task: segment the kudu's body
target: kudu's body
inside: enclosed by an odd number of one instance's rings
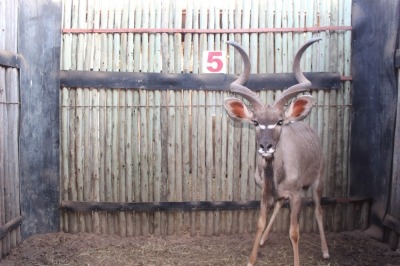
[[[328,250],[325,238],[322,220],[322,210],[320,204],[323,187],[323,154],[318,136],[311,127],[300,121],[307,117],[313,105],[313,98],[309,95],[301,95],[294,99],[288,107],[284,108],[286,103],[300,93],[308,91],[311,86],[311,82],[305,78],[300,69],[300,58],[309,45],[320,39],[312,39],[304,44],[299,50],[294,58],[293,71],[299,83],[285,90],[279,98],[271,105],[264,105],[255,93],[243,85],[247,80],[250,74],[250,62],[244,50],[236,42],[227,42],[238,50],[242,57],[244,64],[244,70],[237,80],[232,83],[230,87],[231,92],[238,94],[248,100],[252,107],[248,108],[241,100],[234,98],[225,99],[225,108],[228,114],[234,121],[251,123],[255,125],[256,129],[257,150],[258,150],[255,180],[262,189],[262,194],[260,204],[260,210],[255,241],[248,265],[255,265],[259,246],[264,244],[272,227],[274,221],[285,199],[289,200],[291,209],[290,218],[290,230],[289,234],[293,249],[295,266],[299,266],[299,252],[298,248],[299,236],[299,230],[298,221],[301,208],[301,195],[304,188],[312,187],[315,204],[315,216],[318,224],[321,240],[321,247],[324,258],[329,258]],[[274,205],[274,210],[269,223],[266,228],[267,213]]]

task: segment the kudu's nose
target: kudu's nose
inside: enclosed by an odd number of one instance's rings
[[[270,158],[273,154],[275,151],[272,144],[259,144],[259,148],[258,153],[262,156],[266,158]]]
[[[272,148],[272,144],[268,144],[266,147],[266,151],[267,151]],[[260,149],[265,150],[265,146],[262,144],[258,145],[260,146]]]

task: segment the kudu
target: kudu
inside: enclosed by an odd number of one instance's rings
[[[300,93],[310,91],[311,83],[303,74],[300,68],[301,56],[308,47],[320,39],[310,39],[296,53],[293,64],[293,71],[298,83],[285,90],[275,101],[272,105],[264,105],[259,98],[256,93],[244,86],[250,75],[250,61],[245,51],[236,42],[229,42],[241,55],[244,66],[243,72],[230,86],[230,91],[243,97],[251,104],[252,108],[247,107],[241,100],[234,98],[225,99],[225,108],[228,114],[234,121],[254,124],[256,131],[257,150],[258,150],[255,180],[262,190],[259,215],[255,240],[248,266],[256,264],[259,245],[263,245],[268,237],[274,221],[285,199],[289,199],[290,207],[290,229],[289,234],[293,249],[295,266],[299,266],[299,228],[298,221],[301,208],[301,198],[302,190],[311,186],[313,191],[313,198],[315,202],[315,215],[320,233],[322,254],[324,258],[329,258],[328,248],[326,242],[322,220],[322,210],[320,204],[323,188],[323,170],[324,166],[322,150],[318,136],[310,126],[301,121],[310,113],[313,105],[313,97],[309,95],[301,95],[294,99],[286,109],[285,104]],[[274,206],[272,215],[267,227],[265,229],[267,213]]]

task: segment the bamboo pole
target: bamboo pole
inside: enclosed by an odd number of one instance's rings
[[[162,170],[161,166],[162,162],[162,154],[161,119],[161,95],[160,91],[154,91],[154,115],[153,119],[154,123],[154,144],[153,148],[154,152],[153,154],[154,170],[154,195],[153,200],[157,202],[162,200],[161,196],[162,192]],[[162,231],[161,229],[162,221],[162,217],[160,212],[156,212],[154,216],[154,235],[161,235]]]
[[[92,200],[96,201],[100,201],[100,173],[101,164],[100,159],[101,149],[99,120],[100,106],[100,95],[98,89],[93,89],[91,92],[93,97],[92,98],[91,106],[93,106],[92,113],[92,120],[90,136],[91,141],[90,141],[93,148],[91,155],[92,157],[92,164],[91,179],[92,185],[91,196]],[[90,40],[90,49],[89,49],[90,56],[87,56],[85,61],[86,69],[90,69],[90,65],[93,63],[93,69],[99,69],[100,67],[99,60],[95,60],[95,58],[99,57],[100,46],[100,42],[98,34],[92,34]],[[99,2],[95,1],[90,11],[92,15],[93,27],[98,29],[100,26],[100,21]],[[91,216],[91,222],[92,232],[97,233],[97,234],[101,233],[100,226],[100,217],[99,213],[93,213]]]
[[[176,117],[175,102],[176,100],[174,91],[168,91],[168,151],[168,192],[167,196],[168,201],[175,201],[176,185],[176,181],[175,177],[176,173],[176,167],[175,160],[176,156],[175,145],[175,132],[176,134],[175,121]],[[172,214],[168,214],[168,228],[167,235],[173,235],[176,229],[176,224],[175,213],[170,213]]]
[[[130,142],[130,135],[127,135],[127,111],[128,107],[127,102],[127,91],[121,89],[118,96],[119,98],[119,104],[118,111],[120,120],[118,124],[118,146],[117,150],[118,156],[118,162],[120,170],[118,178],[118,182],[116,190],[118,194],[116,198],[125,203],[127,199],[126,190],[127,192],[127,177],[129,174],[127,171],[127,158],[126,153],[130,146],[128,146]],[[114,36],[114,47],[115,54],[114,59],[115,69],[123,72],[127,71],[127,60],[128,62],[127,54],[131,51],[127,51],[128,43],[128,37],[126,33],[122,33]],[[128,27],[129,14],[123,10],[127,10],[127,1],[118,1],[115,6],[115,13],[114,26],[115,28]],[[118,212],[118,227],[119,235],[123,237],[127,236],[127,216],[126,212]]]
[[[213,182],[212,196],[214,200],[221,200],[221,187],[222,177],[220,176],[221,172],[222,163],[221,158],[221,149],[222,144],[221,139],[221,110],[223,102],[221,96],[222,98],[222,92],[215,92],[214,101],[215,99],[215,118],[214,120],[215,124],[213,125],[215,137],[213,142],[216,143],[218,138],[220,139],[218,146],[214,144],[214,167],[215,167],[213,175],[214,175]],[[215,34],[215,51],[226,51],[226,46],[227,38],[226,34]],[[213,218],[214,222],[213,226],[214,230],[214,235],[221,235],[221,212],[216,210],[213,214]],[[221,12],[223,9],[219,7],[214,7],[213,11],[215,16],[214,27],[216,29],[221,29]],[[219,127],[219,132],[217,132],[217,127]],[[226,64],[226,60],[224,57],[223,59]],[[219,120],[219,124],[217,124],[217,119]]]
[[[284,44],[283,41],[282,34],[276,34],[275,37],[274,60],[275,62],[275,73],[282,73],[285,71],[284,68],[285,66],[287,69],[287,64],[283,65],[284,61],[284,53],[282,48]],[[282,1],[276,1],[274,7],[275,11],[274,28],[282,28],[283,18],[283,5]],[[283,232],[285,227],[288,222],[287,217],[287,213],[283,210],[277,217],[276,221],[273,228],[279,232]],[[275,93],[275,97],[278,97],[281,92],[280,90]]]
[[[249,139],[250,128],[249,124],[242,124],[241,139],[241,144],[240,153],[242,158],[240,167],[241,171],[239,187],[239,194],[238,196],[240,200],[246,199],[248,195],[249,191],[249,162],[248,158],[250,142]],[[238,27],[245,28],[250,28],[250,10],[252,15],[258,14],[258,8],[250,5],[243,4],[243,15],[241,25],[237,25]],[[254,72],[257,71],[257,64],[253,57],[257,54],[249,51],[251,46],[249,34],[242,34],[242,45],[245,50],[249,56],[252,68],[251,69],[252,73],[256,73]],[[247,211],[239,211],[239,217],[238,232],[242,233],[246,232],[247,222]],[[256,41],[253,34],[252,41]],[[253,7],[254,10],[250,9]],[[242,71],[240,69],[240,74]]]
[[[134,169],[133,160],[133,143],[132,137],[133,125],[133,114],[134,110],[133,103],[133,91],[127,91],[126,94],[126,127],[126,173],[125,186],[125,200],[128,202],[133,202],[134,197],[133,182],[133,167]],[[131,238],[134,234],[133,216],[132,212],[126,212],[126,235]]]
[[[60,190],[60,194],[61,200],[70,200],[68,192],[69,192],[69,187],[68,150],[68,138],[69,140],[68,131],[69,133],[68,126],[69,122],[68,111],[68,100],[69,90],[66,88],[62,88],[61,93],[61,113],[60,136],[61,134],[60,159],[61,163],[60,164],[61,182],[62,186]],[[68,232],[69,225],[68,222],[68,216],[67,212],[62,214],[60,229],[64,232]]]
[[[351,95],[351,81],[345,81],[343,85],[344,118],[343,121],[344,125],[343,130],[343,145],[346,149],[343,153],[341,167],[345,176],[343,180],[341,185],[343,194],[348,196],[349,186],[348,164],[349,160],[349,143],[350,121]],[[345,62],[343,70],[344,75],[351,76],[351,32],[344,32],[344,56],[343,61]],[[351,25],[351,17],[347,17],[352,14],[352,5],[351,1],[344,1],[343,6],[343,21],[344,25]],[[347,209],[346,213],[343,213],[344,217],[351,217],[354,213],[352,207],[355,205],[350,205]],[[351,229],[347,226],[353,226],[348,223],[346,218],[346,229],[349,230]],[[366,206],[367,210],[369,207],[367,204]]]
[[[198,190],[199,177],[198,172],[198,141],[199,128],[198,115],[199,111],[198,98],[199,91],[193,91],[191,100],[192,106],[192,133],[191,131],[192,146],[191,150],[192,152],[191,156],[192,160],[192,186],[191,191],[192,189],[192,196],[191,194],[193,200],[201,200],[197,192]],[[191,218],[191,235],[194,236],[197,234],[198,213],[192,211]]]
[[[183,110],[182,106],[185,102],[182,102],[182,91],[176,91],[175,94],[176,115],[175,116],[175,153],[176,157],[175,166],[175,179],[176,177],[175,186],[176,184],[175,200],[179,202],[183,200],[183,189],[182,185],[183,181],[183,174],[182,139],[183,135],[182,130],[182,126]],[[174,48],[173,52],[174,56],[174,73],[181,73],[182,67],[181,63],[182,61],[182,37],[179,33],[174,35],[172,48],[173,46]],[[181,28],[182,22],[182,7],[180,1],[176,1],[173,9],[174,15],[174,28]],[[176,212],[176,228],[183,228],[183,212]],[[184,232],[181,230],[176,230],[176,234],[180,235]]]
[[[162,192],[162,196],[166,201],[168,198],[168,188],[167,186],[169,169],[168,166],[168,112],[168,92],[163,90],[161,105],[165,108],[162,110],[161,121],[162,126],[163,124],[162,133],[162,149],[163,153],[162,156],[163,160],[162,169],[162,183],[164,188]],[[162,71],[169,74],[169,39],[168,34],[164,33],[161,36],[161,49],[162,67]],[[169,3],[164,0],[161,4],[162,15],[161,22],[161,26],[164,28],[168,28],[169,22]],[[161,220],[162,219],[161,231],[163,235],[169,234],[168,233],[169,214],[162,214]]]
[[[228,135],[228,139],[227,164],[227,175],[225,187],[226,195],[225,194],[226,200],[233,200],[234,164],[234,146],[235,132],[234,123],[230,118],[227,127]],[[235,28],[234,18],[235,12],[235,3],[232,1],[230,1],[228,7],[228,20],[226,26],[230,29]],[[232,234],[233,212],[226,212],[224,226],[224,234]],[[230,74],[235,73],[235,66],[236,58],[234,55],[235,52],[233,47],[229,45],[229,57],[228,70]],[[228,40],[235,40],[235,36],[231,33]]]
[[[91,102],[91,93],[89,89],[83,89],[83,111],[82,115],[83,123],[83,145],[84,143],[83,158],[83,201],[87,201],[92,200],[92,185],[91,174],[93,162],[91,155],[91,151],[88,147],[93,146],[90,142],[91,130],[90,131],[92,114],[90,108]],[[93,34],[86,36],[81,36],[86,39],[79,40],[82,46],[82,50],[80,54],[83,54],[81,66],[83,70],[90,70],[93,51]],[[93,9],[85,4],[80,3],[80,7],[79,24],[87,26],[88,25],[93,25]],[[82,232],[92,232],[92,219],[91,214],[82,214],[85,226]]]
[[[93,149],[92,151],[93,165],[91,176],[92,182],[92,191],[91,193],[93,201],[100,202],[100,197],[99,193],[100,189],[100,184],[99,179],[100,173],[99,168],[100,170],[100,142],[99,135],[100,137],[99,116],[99,90],[93,88],[92,93],[92,103],[93,109],[91,133],[90,136]],[[97,234],[101,233],[100,226],[100,221],[98,213],[92,213],[92,232],[97,233]]]
[[[161,116],[161,91],[154,91],[154,102],[155,106],[154,113],[154,152],[153,157],[155,169],[154,170],[154,200],[157,201],[161,200],[162,188],[162,155]],[[161,33],[156,33],[154,40],[154,49],[152,53],[154,54],[153,62],[154,68],[154,72],[161,72],[161,65],[159,62],[161,47]],[[155,22],[154,27],[161,27],[161,14],[162,6],[160,0],[156,0],[152,9],[155,13]],[[154,235],[162,235],[162,215],[160,212],[156,212],[154,216]]]
[[[135,108],[133,103],[134,93],[131,91],[127,91],[126,98],[127,96],[126,102],[127,106],[126,113],[126,144],[127,148],[126,153],[126,200],[129,202],[133,202],[135,198],[134,189],[134,181],[137,176],[135,176],[134,172],[136,168],[135,166],[133,157],[135,156],[134,152],[134,146],[137,140],[138,139],[133,138],[134,126],[134,116]],[[128,72],[133,72],[134,60],[132,52],[134,45],[134,36],[132,33],[128,33],[126,37],[126,52],[125,50],[126,70]],[[125,10],[128,10],[127,15],[126,22],[129,28],[134,28],[134,22],[135,6],[132,1],[125,1]],[[135,232],[134,227],[135,227],[134,216],[134,212],[126,212],[126,233],[128,237],[134,236]]]
[[[342,197],[340,185],[342,178],[342,173],[338,165],[340,165],[340,158],[342,155],[342,146],[340,141],[342,130],[341,107],[340,92],[329,92],[331,114],[330,112],[330,130],[331,134],[329,147],[331,155],[331,172],[330,174],[331,184],[333,188],[332,193],[335,197]],[[340,66],[343,64],[340,61],[342,50],[339,50],[340,40],[338,34],[334,32],[331,35],[330,41],[331,45],[331,49],[329,69],[331,71],[341,71]],[[335,206],[333,209],[333,223],[332,227],[333,231],[339,231],[341,227],[342,215],[342,206]],[[330,25],[335,25],[339,24],[339,10],[338,1],[331,1],[331,8]]]
[[[153,92],[151,91],[145,92],[140,90],[140,102],[141,108],[140,112],[141,118],[141,155],[144,157],[141,157],[141,167],[142,189],[142,200],[147,202],[152,200],[151,194],[153,190],[152,186],[153,182],[153,167],[151,167],[152,163],[152,154],[151,156],[153,134],[152,130],[153,126],[153,111],[152,106],[154,105]],[[142,54],[141,63],[141,72],[148,72],[151,64],[149,60],[151,52],[149,49],[149,33],[143,33],[141,38],[142,42],[141,47],[142,47],[141,56]],[[153,230],[151,220],[153,214],[147,213],[142,213],[142,220],[143,226],[142,231],[143,235],[150,234]],[[142,4],[142,22],[141,26],[145,28],[149,27],[149,10],[151,1],[144,1]]]
[[[6,151],[7,151],[7,134],[8,129],[7,108],[5,104],[2,104],[7,102],[6,94],[5,90],[1,90],[0,95],[0,124],[5,126],[0,128],[0,185],[4,188],[0,190],[0,210],[2,210],[0,213],[0,219],[1,227],[7,223],[7,215],[6,210],[8,202],[6,196],[6,189],[8,176],[6,163],[8,158]],[[5,238],[2,239],[0,247],[2,251],[2,254],[6,254],[9,249],[8,233]],[[0,67],[0,88],[5,88],[6,84],[5,77],[5,68]]]
[[[76,175],[75,150],[75,145],[76,139],[74,127],[75,127],[75,122],[76,108],[71,108],[69,112],[69,117],[71,118],[69,122],[69,140],[71,144],[69,147],[69,153],[68,151],[69,156],[68,160],[69,178],[70,176],[68,187],[70,200],[77,200]],[[77,221],[78,217],[76,213],[71,213],[69,216],[68,226],[69,232],[74,233],[78,232]],[[69,90],[68,105],[70,106],[76,106],[76,95],[75,90]]]
[[[133,185],[133,194],[132,200],[138,202],[141,200],[140,189],[141,189],[140,184],[140,146],[139,137],[140,139],[139,130],[140,117],[139,114],[139,92],[135,90],[133,93],[133,104],[132,109],[133,107],[132,130],[132,136],[131,140],[132,144],[132,153],[133,159],[132,157],[133,167],[132,165],[133,171],[132,175],[133,181],[132,179]],[[141,235],[140,213],[134,213],[134,217],[133,223],[134,227],[135,227],[133,231],[135,236]]]
[[[119,132],[120,115],[119,112],[119,90],[113,90],[109,96],[109,100],[113,103],[111,104],[110,117],[111,118],[107,123],[111,125],[110,132],[110,142],[111,176],[111,180],[109,181],[110,187],[110,197],[112,202],[118,201],[118,186],[121,170],[119,166],[118,146],[119,138],[118,134]],[[110,229],[113,235],[119,234],[119,220],[118,213],[114,213],[108,216],[112,219],[110,219]]]
[[[106,185],[107,181],[108,173],[106,165],[106,156],[107,152],[106,141],[107,128],[106,124],[107,110],[106,106],[107,102],[107,97],[105,89],[100,89],[99,94],[99,130],[100,128],[99,136],[100,156],[99,161],[100,159],[99,166],[99,193],[98,197],[100,201],[106,201]],[[108,228],[107,213],[99,213],[99,225],[100,233],[107,234],[108,232]]]
[[[107,194],[107,189],[108,181],[110,177],[109,169],[108,156],[109,152],[107,144],[108,132],[107,119],[108,115],[107,98],[107,93],[105,89],[100,89],[99,101],[100,107],[99,113],[100,143],[100,149],[102,154],[100,163],[99,194],[100,201],[105,201],[109,199],[109,196]],[[102,71],[107,71],[107,63],[108,39],[107,35],[103,33],[97,36],[96,61],[99,61],[99,65],[94,69]],[[96,3],[96,16],[100,16],[101,23],[100,28],[106,28],[108,23],[108,16],[107,12],[100,12],[100,10],[104,8],[104,3],[99,0]],[[107,213],[100,213],[100,229],[101,233],[109,233],[109,230]]]
[[[70,181],[71,193],[71,198],[76,200],[78,196],[77,185],[77,173],[78,167],[76,163],[76,136],[74,128],[76,121],[76,110],[73,110],[72,112],[74,123],[70,124],[70,134],[72,142],[69,154],[70,154],[70,165],[69,169],[71,169],[70,175],[71,179]],[[70,228],[72,233],[78,232],[78,218],[79,214],[72,214],[70,222],[71,223]],[[75,49],[71,49],[71,68],[75,70],[77,65],[76,58],[76,53]],[[72,27],[77,27],[77,22],[78,24],[77,18],[78,12],[74,12],[76,13],[72,13]],[[70,93],[70,99],[72,106],[76,106],[76,91]],[[77,47],[77,36],[72,36],[72,46]],[[73,0],[72,5],[76,7],[78,2]]]
[[[198,145],[197,141],[198,131],[198,91],[192,91],[191,94],[191,136],[190,134],[191,142],[191,196],[190,194],[192,200],[198,199],[197,191],[198,173],[197,163],[198,161]],[[198,57],[199,53],[199,35],[194,33],[192,37],[193,41],[193,64],[192,69],[193,73],[199,73],[199,61]],[[190,217],[190,232],[191,236],[197,235],[198,212],[191,212]],[[193,2],[193,21],[192,28],[199,28],[199,16],[197,16],[199,11],[197,2]]]
[[[206,117],[205,110],[205,98],[205,92],[200,91],[198,95],[198,117],[199,131],[197,143],[198,145],[198,155],[197,160],[198,174],[197,178],[198,180],[198,191],[200,199],[204,200],[207,196],[206,185],[206,167],[205,162],[206,158],[205,137],[205,127],[206,129],[205,121]],[[200,29],[206,29],[208,22],[207,18],[208,12],[208,5],[203,3],[200,7]],[[200,231],[200,235],[207,235],[207,215],[204,211],[199,213]],[[201,34],[199,39],[200,43],[198,54],[200,59],[202,54],[207,48],[207,34]],[[203,62],[202,60],[199,61],[200,70],[201,72]]]
[[[247,157],[248,163],[248,177],[247,184],[248,188],[246,197],[242,200],[255,199],[256,197],[256,190],[257,192],[256,184],[254,180],[254,176],[256,163],[256,156],[255,130],[250,124],[248,139],[248,153]],[[259,64],[259,57],[261,61],[262,55],[265,55],[266,49],[262,49],[260,45],[260,50],[257,49],[259,45],[260,41],[265,41],[265,34],[263,39],[258,36],[258,34],[250,34],[250,43],[249,54],[252,65],[252,73],[260,73]],[[262,1],[257,0],[252,2],[251,10],[250,25],[251,28],[258,28],[261,21],[263,19],[265,24],[265,15],[263,7],[261,4]],[[254,210],[248,210],[244,212],[246,216],[245,221],[245,232],[252,232],[252,229],[256,223]],[[264,15],[264,18],[261,17]]]
[[[214,184],[212,193],[212,197],[214,201],[219,201],[223,200],[220,192],[224,189],[221,187],[222,181],[225,177],[223,173],[223,166],[225,162],[223,160],[223,139],[226,137],[222,135],[222,119],[224,119],[224,110],[222,110],[223,98],[223,93],[215,93],[215,119],[213,147],[215,147],[214,155],[215,153],[214,162],[215,167],[214,172]],[[213,226],[214,230],[214,235],[221,235],[221,212],[215,212],[214,217],[214,222]]]
[[[68,105],[68,97],[69,93],[68,88],[62,88],[61,96],[62,98],[61,103],[62,107],[61,112],[61,163],[60,168],[62,181],[60,182],[63,184],[62,189],[61,200],[65,200],[69,199],[69,177],[68,148],[69,144],[68,140],[69,138],[68,130],[69,118],[68,114],[69,112],[67,107]],[[69,69],[71,64],[71,52],[72,48],[71,41],[72,39],[70,35],[63,35],[62,48],[61,65],[62,69]],[[71,0],[65,0],[64,3],[63,10],[64,14],[63,17],[63,28],[71,28]],[[64,232],[69,232],[69,213],[63,212],[61,220],[61,227]]]
[[[206,158],[206,130],[204,130],[206,127],[206,112],[205,108],[206,102],[206,96],[204,91],[200,91],[198,95],[198,104],[199,106],[198,115],[199,132],[198,137],[198,160],[197,164],[198,170],[198,181],[199,179],[198,187],[198,191],[200,200],[206,200],[207,196],[206,185],[206,162],[205,164]],[[200,235],[207,235],[207,214],[204,212],[200,212],[200,220],[199,218],[200,226]]]
[[[83,170],[82,168],[83,176],[83,193],[82,197],[83,201],[88,201],[92,200],[92,190],[93,186],[91,178],[92,176],[92,167],[93,163],[91,153],[91,148],[92,144],[90,141],[92,120],[91,108],[89,107],[91,104],[91,93],[89,89],[83,89],[83,105],[86,106],[82,108],[83,110],[82,118],[83,124],[83,164],[82,162]],[[83,232],[92,232],[92,227],[91,214],[82,214],[84,221],[85,226]]]
[[[213,183],[213,172],[215,171],[214,167],[213,148],[213,99],[215,99],[215,96],[213,96],[213,92],[207,92],[205,96],[205,136],[204,134],[205,140],[205,181],[204,185],[206,186],[205,191],[207,201],[213,199],[213,188],[215,187]],[[206,212],[206,235],[210,236],[214,234],[214,212]],[[208,6],[205,5],[208,10],[208,22],[207,29],[215,29],[215,14],[211,5],[210,2]],[[208,35],[207,41],[206,50],[215,50],[214,43],[215,45],[215,40],[214,35]]]
[[[106,107],[107,105],[105,117],[106,122],[105,124],[106,128],[105,137],[105,191],[105,199],[108,203],[108,201],[113,201],[112,188],[112,174],[113,176],[112,169],[112,149],[111,151],[112,143],[112,118],[113,120],[112,113],[112,91],[107,89],[106,94]],[[112,214],[107,214],[107,232],[110,234],[115,234],[114,227],[114,220]]]
[[[205,168],[205,183],[202,184],[206,186],[205,191],[206,200],[210,200],[210,201],[214,200],[212,193],[214,187],[213,182],[214,163],[213,152],[213,127],[212,102],[214,97],[212,92],[207,92],[205,96],[205,136],[204,134],[205,139],[204,146],[200,146],[205,148],[205,164],[203,164]],[[213,212],[207,212],[207,218],[206,235],[210,236],[214,234],[214,217]]]
[[[18,141],[19,107],[17,104],[10,104],[7,106],[8,120],[8,130],[10,138],[8,140],[8,161],[9,165],[8,167],[10,187],[8,188],[9,194],[10,216],[7,222],[20,216],[19,187],[19,180]],[[14,18],[18,17],[18,3],[11,1],[6,1],[9,16],[6,19],[6,38],[6,50],[10,51],[17,52],[17,43],[18,21]],[[6,70],[6,89],[7,101],[10,103],[15,103],[19,102],[19,94],[18,69],[10,68]],[[10,249],[16,246],[21,239],[20,232],[20,228],[19,226],[9,233],[10,239]]]
[[[182,101],[182,91],[175,91],[175,121],[170,121],[175,123],[175,142],[174,146],[175,150],[175,176],[171,178],[175,178],[175,201],[179,202],[183,201],[182,186],[183,178],[182,173],[183,175],[183,165],[182,148],[183,150],[182,143],[182,121],[183,111],[182,105],[184,104]],[[176,212],[176,234],[181,235],[183,234],[183,231],[178,229],[183,227],[183,212]]]
[[[322,137],[323,143],[323,150],[326,157],[325,171],[325,175],[326,179],[324,189],[327,196],[332,194],[332,177],[330,172],[332,171],[330,162],[334,161],[329,152],[330,135],[329,130],[330,119],[331,115],[330,114],[333,110],[329,106],[330,97],[329,92],[322,92],[324,105],[323,110],[323,114],[322,129],[323,133]],[[321,56],[320,60],[321,64],[320,67],[325,69],[329,67],[329,56],[331,52],[330,45],[330,32],[326,33],[322,32],[320,36],[326,40],[323,44],[325,53]],[[328,230],[332,230],[333,212],[333,208],[326,208],[325,213],[325,223]],[[328,2],[322,1],[320,8],[324,15],[330,13],[330,7]],[[329,24],[329,16],[324,16],[320,18],[321,23],[325,24],[325,25]]]
[[[118,197],[115,197],[121,202],[126,202],[126,193],[127,159],[126,154],[128,138],[131,137],[127,135],[126,110],[128,109],[127,102],[127,91],[121,90],[119,92],[119,116],[120,120],[118,124],[119,133],[118,136],[118,154],[119,166],[120,170],[119,172]],[[119,235],[123,237],[127,237],[127,229],[126,212],[119,212],[118,219],[119,217]],[[124,68],[126,67],[121,65]],[[123,71],[124,69],[120,69]]]
[[[149,157],[148,151],[149,145],[147,137],[149,133],[148,129],[147,118],[147,95],[145,90],[139,92],[140,110],[140,187],[141,201],[146,203],[149,199],[149,176],[148,155]],[[141,215],[142,235],[147,235],[150,233],[149,222],[149,214],[144,212]]]
[[[191,111],[190,107],[191,103],[190,99],[191,97],[191,91],[187,90],[183,90],[183,108],[182,112],[183,116],[182,121],[182,167],[182,187],[183,185],[182,197],[184,201],[192,200],[192,190],[191,167]],[[184,73],[188,73],[191,69],[192,35],[187,33],[184,37],[183,54],[183,63],[182,68]],[[192,28],[193,14],[193,3],[189,1],[186,7],[186,13],[185,28]],[[191,219],[192,213],[184,213],[184,228],[191,228]]]
[[[135,183],[135,200],[140,201],[142,200],[141,183],[142,177],[143,179],[141,164],[142,156],[139,152],[142,146],[141,142],[139,139],[141,136],[141,129],[140,125],[141,121],[139,112],[136,116],[136,122],[135,122],[137,138],[132,140],[132,141],[137,143],[135,147],[137,148],[137,156],[134,161],[137,169],[134,175]],[[134,64],[133,72],[141,72],[141,62],[140,58],[141,52],[141,34],[134,34],[133,60]],[[139,28],[142,24],[142,1],[136,1],[134,16],[134,27]],[[147,227],[143,225],[142,219],[142,213],[135,213],[135,217],[136,235],[142,235]],[[135,106],[140,106],[139,102],[140,100],[140,93],[135,91],[134,96]],[[143,214],[143,218],[146,219],[145,214]],[[138,107],[138,113],[140,110]],[[144,226],[143,230],[141,228]]]
[[[149,153],[148,157],[149,173],[149,183],[148,196],[149,201],[154,201],[155,185],[155,171],[156,165],[154,161],[154,143],[155,139],[154,134],[154,128],[160,126],[154,123],[155,101],[155,91],[148,91],[148,116],[147,120],[148,126],[148,147]],[[155,35],[153,34],[149,34],[148,39],[148,63],[147,67],[142,71],[154,72],[155,50],[154,52],[155,43],[154,45]],[[153,1],[149,1],[148,5],[148,9],[145,13],[148,17],[148,26],[154,28],[155,26],[155,9]],[[154,221],[155,217],[154,213],[149,213],[149,227],[150,233],[154,234]]]
[[[226,191],[227,187],[227,152],[228,130],[228,120],[223,105],[224,99],[228,97],[228,93],[224,92],[219,94],[220,97],[216,100],[217,105],[216,110],[216,145],[219,144],[220,146],[219,153],[220,159],[220,164],[219,169],[216,169],[216,178],[218,178],[220,189],[219,187],[220,192],[217,197],[218,200],[227,200],[227,195]],[[219,214],[218,221],[217,221],[219,228],[216,234],[224,234],[226,225],[226,212],[221,211]],[[222,9],[221,23],[222,29],[226,29],[229,27],[228,22],[228,16],[229,6]],[[228,55],[229,47],[225,44],[228,40],[228,34],[222,34],[221,39],[221,50],[224,50]],[[217,140],[218,132],[220,135],[220,141]],[[219,103],[220,107],[217,107]]]

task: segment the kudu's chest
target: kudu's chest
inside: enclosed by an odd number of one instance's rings
[[[260,156],[257,166],[259,174],[261,175],[266,189],[272,200],[276,200],[280,198],[290,198],[292,191],[296,193],[309,186],[313,183],[316,177],[323,167],[323,157],[319,139],[314,130],[304,123],[299,122],[289,126],[282,130],[281,138],[278,144],[275,152],[273,158],[265,159]]]

